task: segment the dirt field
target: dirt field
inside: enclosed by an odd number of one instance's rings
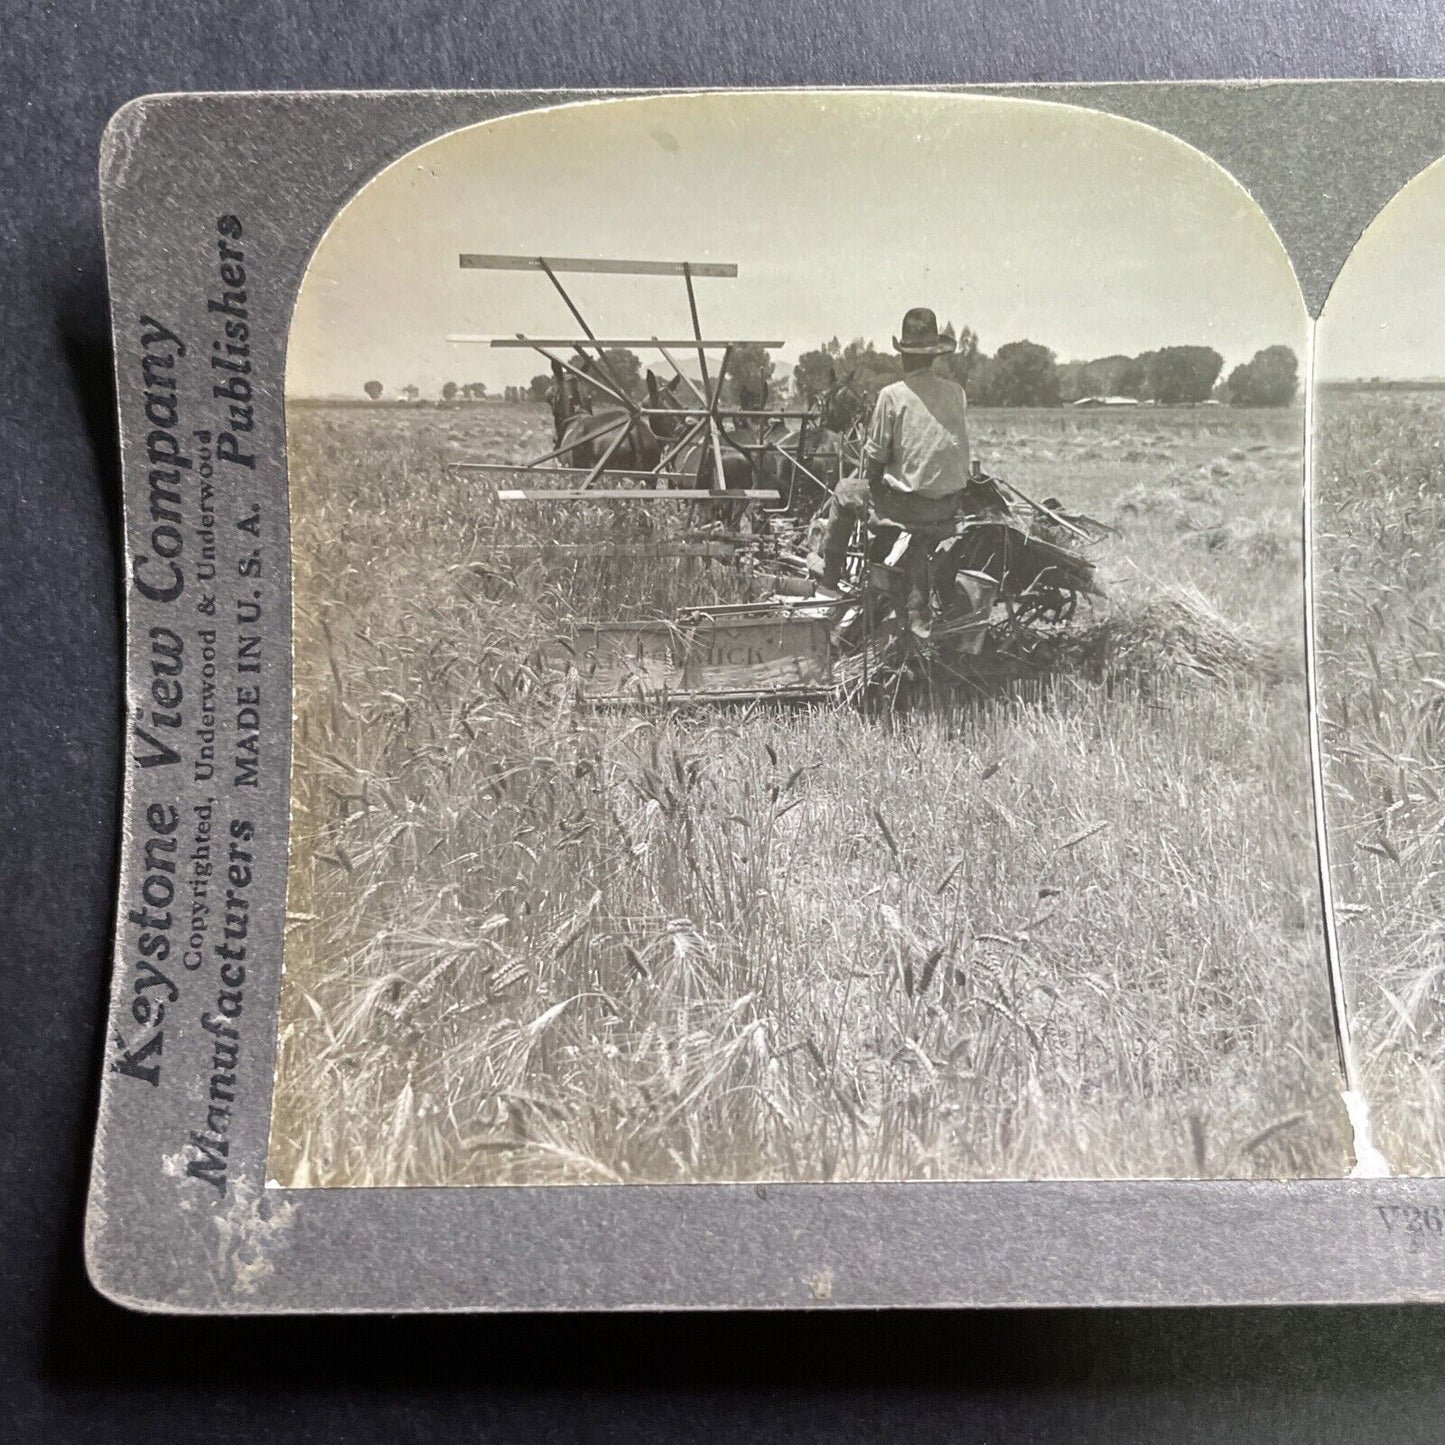
[[[1352,1026],[1381,1148],[1398,1172],[1437,1175],[1445,1168],[1445,883],[1445,643],[1445,598],[1441,589],[1442,538],[1445,526],[1445,394],[1326,390],[1321,398],[1316,526],[1320,643],[1319,674],[1330,850]]]
[[[497,550],[545,535],[599,537],[636,524],[593,507],[569,519],[499,507],[484,483],[447,474],[447,458],[543,451],[551,422],[542,407],[487,405],[455,409],[292,409],[296,691],[291,897],[271,1175],[289,1186],[778,1179],[1337,1175],[1347,1165],[1318,923],[1301,676],[1300,412],[977,412],[973,434],[984,463],[1037,496],[1056,495],[1124,528],[1100,555],[1111,603],[1082,625],[1101,676],[1062,676],[1047,694],[882,722],[849,711],[742,709],[646,716],[574,712],[542,650],[569,618],[641,616],[740,592],[736,575],[690,558],[611,571],[582,561],[553,571]]]

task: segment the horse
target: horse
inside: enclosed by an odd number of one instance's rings
[[[793,515],[805,521],[822,507],[850,459],[854,471],[859,463],[862,427],[873,410],[869,398],[854,384],[851,371],[842,381],[830,370],[830,383],[824,394],[807,396],[807,407],[819,418],[800,429],[783,418],[746,417],[720,409],[723,437],[716,452],[707,436],[694,437],[681,448],[668,468],[676,475],[690,477],[701,489],[734,491],[756,488],[778,490]],[[664,442],[670,442],[702,414],[702,403],[690,408],[679,396],[680,375],[663,386],[649,370],[646,377],[653,429]],[[755,384],[745,381],[738,387],[739,412],[765,412],[771,395],[768,382],[760,376]],[[719,451],[722,465],[721,489],[717,479]]]
[[[864,429],[873,411],[873,400],[853,382],[852,371],[841,381],[830,366],[828,387],[821,393],[805,390],[803,400],[811,416],[803,428],[788,425],[780,419],[766,424],[759,438],[767,449],[763,456],[769,483],[782,492],[791,515],[804,522],[815,516],[826,504],[841,477],[859,470]]]
[[[648,419],[609,399],[600,407],[595,406],[591,392],[584,392],[575,377],[568,377],[559,361],[552,361],[553,383],[548,392],[554,420],[554,451],[559,465],[590,470],[606,457],[608,467],[631,471],[651,471],[662,457],[661,441]],[[602,376],[590,356],[583,366],[584,379]]]
[[[652,370],[648,368],[645,378],[649,407],[655,414],[649,417],[651,428],[661,441],[667,442],[675,438],[685,414],[686,409],[677,401],[677,390],[682,378],[679,374],[666,384],[660,384]]]
[[[851,370],[840,380],[831,365],[829,371],[829,385],[817,401],[821,424],[825,432],[837,436],[840,462],[852,472],[861,466],[862,447],[877,399],[876,393],[854,383],[855,373]]]
[[[722,434],[715,449],[710,431],[702,431],[680,446],[667,468],[675,479],[673,486],[692,484],[705,491],[740,491],[773,484],[762,457],[759,430],[750,418],[744,418],[720,409],[717,420]],[[650,408],[662,414],[653,418],[654,430],[671,445],[706,412],[702,403],[692,408],[679,398],[680,374],[664,385],[648,370],[646,377]],[[721,506],[718,515],[726,527],[737,525],[746,509],[747,502],[741,499]],[[739,408],[745,411],[763,409],[745,404]],[[722,469],[721,484],[718,478],[719,455]],[[762,397],[766,402],[766,387],[764,383]]]
[[[677,396],[682,377],[677,375],[665,385],[658,382],[650,369],[646,377],[650,409],[666,414],[652,417],[653,429],[666,442],[672,442],[703,414],[704,407],[691,408]],[[757,438],[740,419],[723,412],[719,414],[725,434],[736,439],[744,450],[725,442],[720,444],[723,470],[722,490],[746,489],[755,485],[751,449],[757,446]],[[698,487],[711,490],[718,489],[716,456],[706,433],[687,441],[672,459],[669,471],[678,476],[691,475]]]

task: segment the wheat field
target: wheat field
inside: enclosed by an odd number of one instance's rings
[[[1316,532],[1320,711],[1331,869],[1353,1036],[1382,1151],[1398,1172],[1436,1176],[1445,1171],[1445,804],[1445,601],[1441,592],[1441,538],[1445,533],[1445,395],[1438,390],[1373,392],[1326,388],[1318,405]]]
[[[461,455],[520,457],[546,449],[551,420],[540,406],[292,408],[289,436],[295,583],[295,723],[290,895],[270,1175],[290,1187],[787,1180],[1338,1175],[1348,1164],[1320,934],[1302,675],[1300,412],[978,412],[974,439],[987,465],[1039,497],[1054,494],[1122,528],[1100,556],[1109,607],[1080,621],[1075,667],[1030,694],[891,717],[819,708],[579,712],[562,685],[551,640],[572,620],[668,615],[678,605],[748,596],[753,582],[712,562],[544,564],[526,549],[546,540],[642,535],[642,510],[503,508],[485,483],[446,470]]]

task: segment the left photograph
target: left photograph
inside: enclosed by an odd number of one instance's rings
[[[442,135],[379,173],[337,216],[312,255],[291,322],[285,382],[295,629],[290,854],[278,1057],[267,1179],[286,1188],[966,1179],[1339,1177],[1350,1164],[1320,911],[1307,744],[1302,545],[1306,311],[1288,259],[1259,207],[1215,162],[1149,126],[1063,105],[985,96],[758,92],[613,99],[533,111]]]

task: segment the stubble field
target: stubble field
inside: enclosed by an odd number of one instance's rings
[[[1445,526],[1445,393],[1326,389],[1319,404],[1316,535],[1321,723],[1332,878],[1355,1043],[1381,1149],[1398,1172],[1438,1176],[1445,1167],[1445,801],[1445,599],[1441,590],[1442,537]]]
[[[973,436],[986,465],[1037,496],[1055,494],[1123,529],[1100,553],[1109,608],[1081,621],[1080,666],[1040,693],[890,719],[824,709],[579,713],[548,653],[570,619],[668,615],[678,605],[747,595],[748,580],[705,561],[541,564],[531,542],[637,535],[638,513],[499,507],[486,483],[446,470],[458,455],[520,457],[546,449],[551,421],[542,407],[483,405],[452,409],[292,407],[296,667],[291,888],[270,1175],[289,1186],[735,1180],[1336,1175],[1347,1165],[1319,927],[1301,675],[1300,412],[977,412]]]

